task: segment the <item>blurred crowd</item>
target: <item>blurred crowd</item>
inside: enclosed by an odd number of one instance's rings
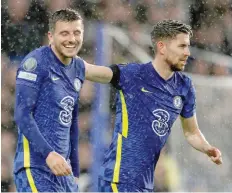
[[[1,94],[2,99],[1,124],[2,131],[1,134],[1,182],[2,184],[1,191],[15,191],[12,176],[12,166],[17,136],[17,130],[13,118],[15,77],[17,66],[25,55],[36,48],[47,44],[48,18],[49,14],[59,9],[69,7],[79,10],[84,19],[86,27],[90,23],[102,22],[117,26],[126,31],[131,40],[138,44],[142,41],[139,37],[139,33],[144,33],[149,34],[153,24],[163,19],[175,19],[183,21],[191,25],[194,33],[191,44],[192,46],[206,50],[227,55],[232,57],[232,0],[219,1],[215,0],[156,0],[158,1],[150,0],[2,0],[1,14],[2,18],[1,27],[2,31],[1,52],[2,91]],[[91,181],[88,174],[91,163],[94,158],[91,155],[90,131],[91,127],[91,118],[90,114],[95,92],[93,83],[86,80],[80,94],[80,100],[79,129],[80,127],[79,148],[81,177],[80,181],[81,191],[88,191]],[[174,160],[164,150],[159,161],[156,172],[156,185],[157,191],[177,191],[180,185],[180,181],[178,175],[178,167]],[[215,64],[203,61],[196,58],[186,67],[188,72],[214,76],[230,76],[232,72],[230,68],[219,63]],[[94,62],[95,40],[86,38],[80,56],[89,62]],[[126,62],[121,59],[125,50],[119,50],[116,57],[111,60],[115,63]],[[152,52],[151,46],[147,46],[145,49],[151,56]],[[112,116],[114,111],[114,105],[111,105]]]

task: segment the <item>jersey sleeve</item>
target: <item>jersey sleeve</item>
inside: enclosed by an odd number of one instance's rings
[[[76,62],[77,68],[78,69],[77,72],[77,77],[79,77],[82,82],[83,83],[85,79],[85,66],[84,61],[80,58],[76,58]]]
[[[23,85],[31,87],[36,89],[39,90],[41,84],[46,77],[48,77],[48,72],[43,67],[43,62],[39,54],[36,54],[35,52],[30,54],[21,62],[21,63],[17,71],[16,80],[16,85]]]
[[[191,117],[195,114],[196,106],[196,98],[195,89],[191,80],[190,81],[190,87],[184,101],[183,108],[180,115],[185,118],[189,118]]]
[[[125,64],[111,65],[110,69],[111,68],[113,72],[113,77],[111,82],[114,87],[117,88],[121,88],[131,81],[135,75],[138,71],[140,66],[139,64],[135,64],[131,63],[129,64]]]
[[[30,56],[23,60],[17,72],[16,83],[16,100],[15,105],[14,118],[19,128],[22,133],[27,139],[35,152],[39,152],[45,159],[51,151],[54,151],[52,147],[48,143],[42,135],[33,116],[34,109],[36,108],[37,99],[39,94],[39,87],[41,86],[44,76],[43,72],[39,70],[40,61],[33,56]]]

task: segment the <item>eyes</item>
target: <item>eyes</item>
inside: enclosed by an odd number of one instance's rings
[[[71,34],[71,33],[67,31],[63,31],[59,33],[64,37],[65,37]],[[81,35],[81,31],[77,30],[73,32],[73,35],[76,36],[80,36]]]
[[[177,47],[186,48],[187,48],[191,45],[185,44],[181,44]]]

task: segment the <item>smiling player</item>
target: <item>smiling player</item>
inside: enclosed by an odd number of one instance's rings
[[[20,65],[17,72],[16,87],[15,120],[18,126],[18,141],[14,165],[15,184],[18,192],[78,192],[77,179],[79,174],[78,155],[78,137],[77,118],[79,91],[84,80],[85,76],[85,71],[84,62],[76,56],[82,45],[83,39],[83,22],[81,17],[78,12],[70,9],[57,10],[50,18],[48,37],[50,42],[50,46],[44,46],[33,51],[27,55]]]

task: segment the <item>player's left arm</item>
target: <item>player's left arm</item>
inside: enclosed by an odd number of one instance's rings
[[[184,134],[184,135],[187,140],[195,149],[204,153],[210,157],[213,162],[217,164],[221,164],[222,163],[221,152],[217,148],[210,145],[207,141],[204,136],[201,132],[199,128],[196,116],[196,110],[195,112],[196,106],[196,96],[194,87],[190,79],[189,80],[189,87],[187,95],[184,97],[184,101],[182,110],[180,114],[181,116],[181,121]]]
[[[73,114],[73,118],[71,127],[70,132],[71,149],[70,156],[71,165],[73,174],[77,179],[79,176],[79,164],[78,147],[78,123],[77,118],[78,110],[78,106],[77,103],[74,107]]]
[[[94,82],[105,83],[110,83],[113,77],[113,72],[111,68],[109,67],[96,65],[90,64],[85,61],[84,60],[85,68],[85,77],[86,79]]]
[[[181,121],[184,134],[184,135],[187,140],[189,144],[197,150],[202,152],[209,156],[213,162],[219,165],[220,164],[222,164],[222,159],[220,150],[215,147],[211,146],[205,138],[203,134],[201,132],[198,125],[196,115],[195,113],[192,117],[188,118],[181,117]]]

